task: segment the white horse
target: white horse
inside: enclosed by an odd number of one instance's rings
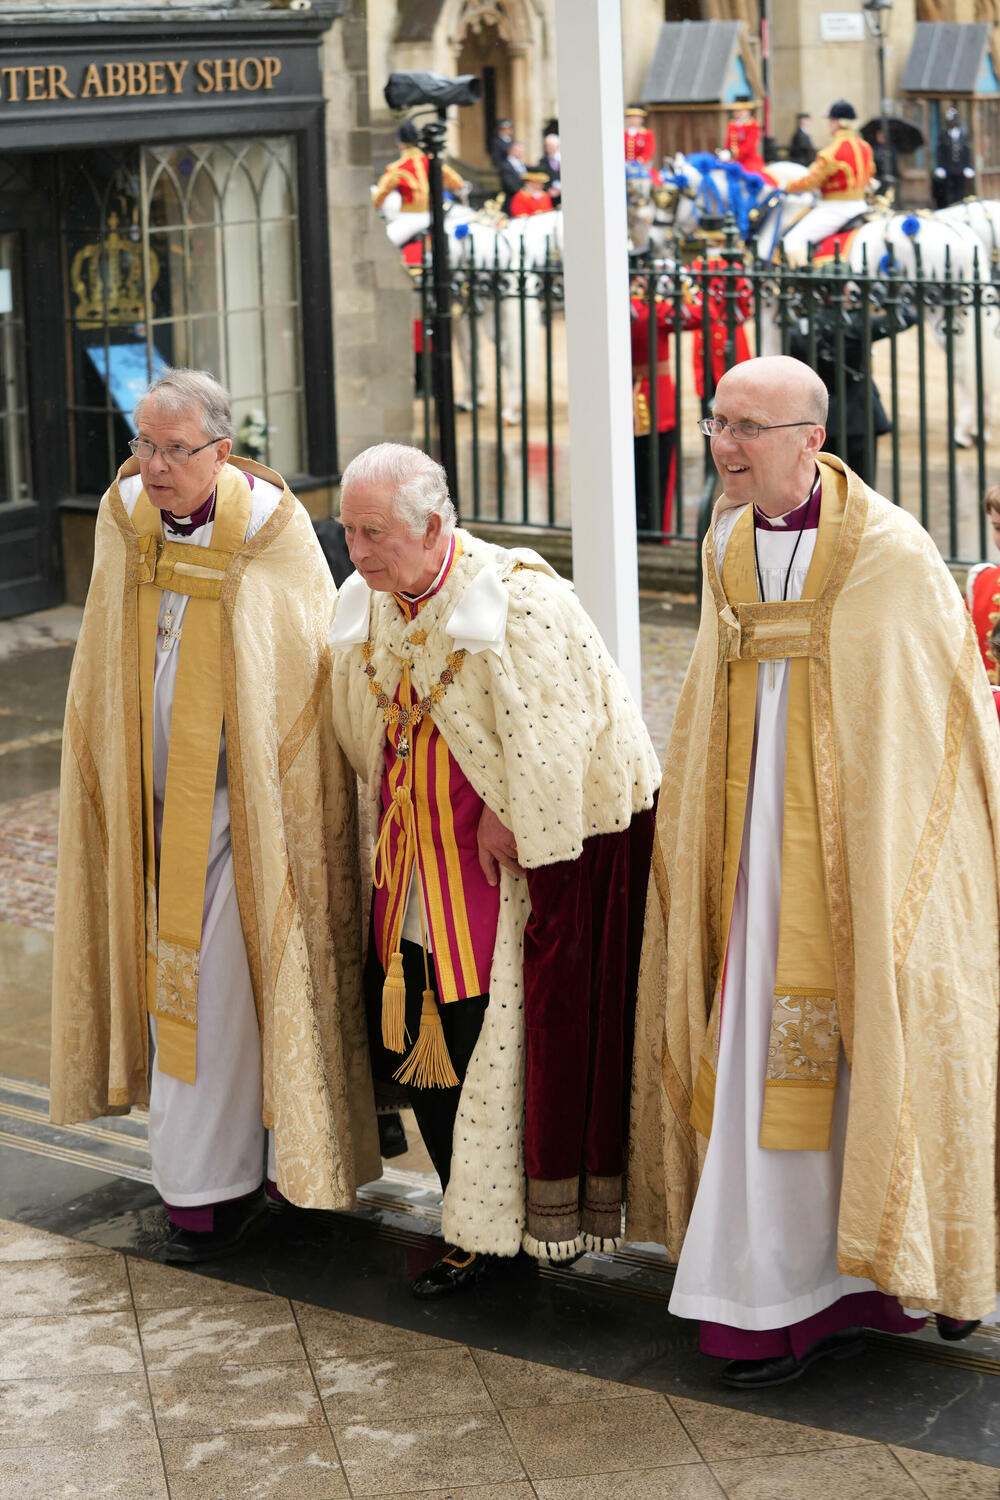
[[[968,304],[954,308],[954,300],[963,296],[963,287],[990,280],[990,269],[983,243],[966,223],[932,214],[879,214],[860,227],[849,246],[848,263],[852,270],[878,275],[891,266],[893,276],[905,280],[938,283],[944,301],[927,309],[932,333],[941,347],[947,347],[949,324],[953,338],[955,389],[954,440],[959,447],[971,447],[977,433],[976,388],[976,318],[980,319],[980,345],[982,351],[985,419],[988,425],[993,394],[1000,389],[1000,329],[996,307]],[[948,294],[948,283],[962,285]]]
[[[659,257],[664,254],[672,220],[671,210],[677,195],[670,186],[655,180],[649,171],[627,171],[626,178],[628,235],[630,250],[639,254]],[[630,168],[639,164],[629,163]]]
[[[651,233],[656,215],[656,205],[654,201],[654,184],[650,172],[627,172],[626,181],[627,223],[630,250],[644,255],[651,249]]]
[[[933,218],[962,228],[976,237],[982,249],[978,267],[981,280],[995,285],[1000,277],[1000,201],[984,199],[967,199],[935,212]],[[985,311],[985,321],[991,337],[983,340],[984,367],[988,398],[1000,390],[1000,314],[995,306],[991,304]],[[990,406],[995,404],[995,396],[992,403],[987,399],[986,416],[996,416],[995,410],[991,413]]]
[[[961,204],[935,215],[891,213],[873,210],[852,236],[843,262],[853,273],[880,276],[891,266],[894,277],[906,281],[968,284],[991,279],[991,259],[1000,240],[1000,205]],[[786,229],[812,204],[812,195],[792,197],[763,185],[750,208],[746,189],[736,203],[733,199],[734,176],[723,167],[679,157],[675,159],[673,179],[679,190],[674,232],[689,235],[704,217],[705,204],[716,221],[721,210],[742,217],[745,237],[759,259],[771,263]],[[950,321],[955,373],[955,442],[964,448],[973,442],[976,430],[976,316],[980,320],[986,411],[988,417],[991,394],[1000,389],[1000,331],[997,308],[962,306],[948,310],[945,293],[924,303],[935,341],[946,347]],[[774,301],[765,296],[758,338],[759,353],[769,354],[781,351],[781,330]],[[788,182],[801,173],[794,163],[775,163],[767,170]]]
[[[942,222],[962,225],[974,234],[986,252],[986,259],[981,267],[981,275],[984,280],[996,276],[1000,262],[1000,202],[986,199],[967,199],[935,211],[933,217]]]
[[[959,447],[971,447],[977,430],[976,393],[976,341],[975,316],[980,318],[985,404],[988,418],[991,392],[1000,388],[1000,350],[996,308],[961,305],[964,287],[989,278],[982,244],[967,226],[928,214],[879,212],[874,213],[852,233],[842,265],[852,273],[919,283],[925,288],[923,308],[937,344],[947,348],[950,324],[954,364],[955,397],[954,440]],[[777,318],[766,316],[760,331],[760,353],[775,353],[780,351],[781,333]],[[758,226],[758,244],[772,245],[773,226],[766,215]],[[956,289],[949,293],[949,283]]]
[[[529,373],[537,364],[535,345],[541,325],[538,310],[539,270],[561,260],[563,247],[563,218],[561,210],[524,217],[496,220],[456,203],[446,209],[444,224],[450,269],[462,272],[460,312],[453,325],[462,378],[456,392],[456,405],[460,411],[484,404],[483,379],[478,369],[473,370],[471,318],[476,318],[477,337],[492,340],[498,326],[501,375],[498,397],[502,407],[502,420],[509,425],[520,421],[523,402],[519,296],[522,285],[529,301],[525,323],[526,362]],[[387,221],[393,243],[399,244],[398,219],[423,217],[392,212],[391,194],[379,212]]]

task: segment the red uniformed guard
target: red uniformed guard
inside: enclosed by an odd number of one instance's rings
[[[863,209],[866,189],[875,174],[872,149],[858,134],[853,123],[856,119],[855,109],[847,100],[840,100],[830,107],[829,120],[832,138],[829,144],[820,150],[809,172],[785,185],[789,194],[819,191],[820,201],[786,233],[782,242],[786,257],[791,263],[800,263],[806,259],[809,246],[819,242],[840,229]]]
[[[643,275],[633,278],[630,300],[630,330],[633,390],[633,428],[637,527],[640,532],[657,531],[668,533],[671,528],[675,478],[674,439],[676,424],[676,394],[671,372],[670,333],[676,329],[675,303],[670,296],[655,295],[655,324],[656,422],[659,486],[659,495],[654,494],[652,486],[652,464],[653,418],[651,393],[650,302],[650,277]],[[685,301],[682,314],[682,329],[692,326],[694,309]]]
[[[707,282],[709,318],[709,342],[711,369],[708,394],[713,395],[715,387],[727,368],[750,358],[750,347],[742,325],[752,314],[752,290],[749,282],[743,275],[738,278],[735,289],[734,357],[726,363],[726,346],[729,335],[729,319],[727,311],[727,292],[730,288],[729,279],[721,275]],[[705,372],[703,342],[702,292],[703,282],[699,276],[695,283],[696,291],[692,306],[692,315],[696,320],[692,344],[692,357],[695,389],[700,400],[705,394]],[[691,264],[692,274],[705,270],[725,272],[728,264],[720,257],[711,257],[703,261],[700,257]]]
[[[966,585],[966,602],[971,614],[982,659],[1000,711],[998,680],[1000,676],[1000,565],[983,563],[969,569]],[[993,534],[995,544],[1000,546],[1000,485],[987,490],[983,503]]]
[[[379,210],[391,192],[398,192],[401,202],[400,218],[387,225],[389,237],[399,246],[427,230],[430,224],[430,208],[427,157],[418,144],[417,127],[410,121],[403,121],[397,133],[397,141],[401,148],[401,155],[386,168],[373,192],[373,206]],[[445,191],[457,194],[464,190],[464,180],[451,168],[442,162],[442,178]]]
[[[510,201],[508,211],[511,217],[524,217],[553,211],[552,199],[545,189],[546,177],[543,172],[529,171],[524,173],[522,179],[524,186],[513,195]]]
[[[740,101],[742,105],[728,125],[725,144],[732,160],[736,161],[746,172],[759,174],[768,182],[774,181],[767,172],[765,162],[760,150],[760,125],[746,106],[749,101],[749,96],[742,96]]]
[[[647,112],[641,105],[633,104],[628,106],[625,112],[625,131],[624,142],[626,162],[641,162],[652,174],[656,155],[656,144],[653,132],[644,126]]]

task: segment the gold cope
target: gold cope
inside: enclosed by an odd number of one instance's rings
[[[202,93],[271,91],[282,68],[281,59],[274,56],[246,57],[113,61],[81,63],[79,75],[71,80],[66,67],[60,64],[19,64],[0,67],[0,103],[27,103],[49,101],[59,98],[74,99],[182,95],[188,78],[187,92]]]

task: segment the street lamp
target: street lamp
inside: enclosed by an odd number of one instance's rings
[[[893,9],[893,0],[863,0],[862,8],[870,33],[877,41],[881,130],[884,158],[888,170],[881,174],[883,188],[891,188],[895,181],[893,166],[894,157],[889,131],[885,81],[884,48],[888,17],[884,14]]]

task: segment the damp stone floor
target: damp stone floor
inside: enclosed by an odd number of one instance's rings
[[[20,1500],[332,1500],[355,1496],[468,1500],[998,1500],[1000,1493],[1000,1338],[988,1329],[954,1349],[925,1334],[907,1340],[871,1335],[857,1359],[811,1370],[793,1386],[743,1396],[718,1386],[716,1363],[699,1356],[693,1327],[667,1314],[671,1270],[652,1247],[629,1247],[617,1257],[587,1256],[571,1269],[514,1267],[466,1296],[438,1306],[415,1302],[407,1281],[439,1254],[437,1193],[417,1145],[392,1163],[352,1216],[275,1211],[233,1258],[195,1271],[165,1267],[152,1259],[165,1219],[149,1178],[143,1116],[56,1131],[47,1124],[48,1008],[60,725],[78,611],[63,609],[0,624],[0,1497]],[[644,710],[661,753],[694,635],[691,600],[642,600]]]

